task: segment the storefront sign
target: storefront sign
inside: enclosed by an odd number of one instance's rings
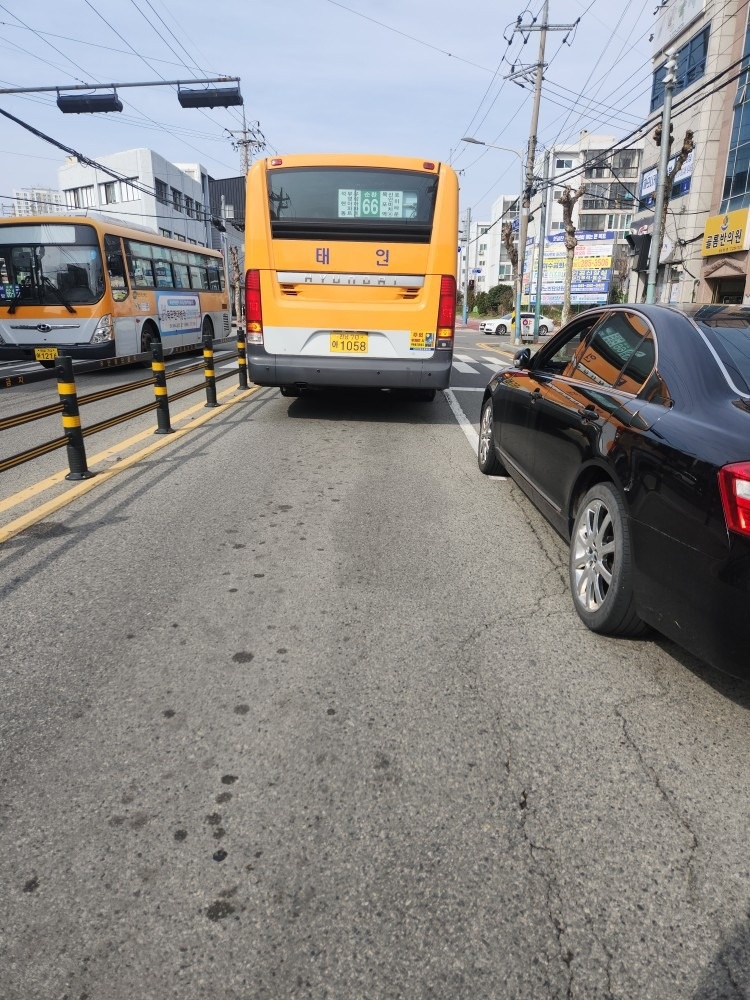
[[[612,270],[612,258],[615,236],[613,231],[581,231],[576,232],[577,245],[574,251],[571,288],[571,303],[576,304],[591,304],[606,303],[610,286]],[[547,237],[544,253],[541,300],[543,304],[560,304],[563,300],[567,253],[564,242],[565,233],[557,232]],[[524,294],[536,298],[536,247],[530,246],[527,250],[524,272]]]
[[[746,250],[750,248],[750,228],[748,224],[748,217],[750,209],[745,208],[718,215],[711,216],[706,220],[702,246],[702,256],[707,256],[730,253]]]
[[[689,153],[684,163],[673,179],[672,192],[672,198],[686,193],[690,190],[690,179],[693,173],[694,161],[694,150]],[[639,199],[643,204],[653,205],[656,191],[658,168],[655,166],[642,172],[639,189]],[[678,154],[674,154],[668,162],[667,173],[673,168]],[[673,190],[678,187],[678,191]]]

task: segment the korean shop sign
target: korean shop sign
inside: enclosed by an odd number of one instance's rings
[[[709,256],[747,250],[750,246],[750,229],[748,225],[748,217],[750,210],[746,208],[708,217],[705,224],[705,230],[702,243],[702,256]]]

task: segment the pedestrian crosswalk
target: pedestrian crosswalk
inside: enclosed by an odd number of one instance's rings
[[[458,372],[462,374],[484,374],[484,368],[493,373],[498,371],[510,364],[510,358],[506,362],[499,356],[483,356],[479,358],[461,354],[454,354],[453,359],[453,368]]]

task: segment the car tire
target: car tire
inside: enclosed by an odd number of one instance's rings
[[[482,408],[480,420],[480,427],[477,458],[480,471],[486,475],[506,475],[506,470],[496,455],[494,439],[494,413],[492,397],[488,397]]]
[[[632,637],[644,634],[648,628],[636,614],[633,581],[633,563],[630,530],[627,515],[622,497],[611,483],[601,482],[589,489],[578,505],[570,541],[569,560],[569,581],[575,609],[582,622],[594,632],[613,636]]]
[[[540,325],[538,331],[540,336],[546,336],[548,333],[548,327],[545,325]]]
[[[499,336],[505,336],[507,333],[507,328],[504,324],[500,324],[495,328],[495,333]]]
[[[301,388],[294,386],[286,385],[279,387],[280,394],[285,397],[299,397],[301,394]]]

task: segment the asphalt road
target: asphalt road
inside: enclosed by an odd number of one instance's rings
[[[3,545],[0,737],[0,996],[5,1000],[276,1000],[280,998],[696,998],[740,998],[750,991],[750,866],[747,853],[750,686],[721,677],[664,640],[620,641],[595,637],[578,622],[567,591],[565,547],[510,481],[481,477],[469,441],[497,345],[461,332],[455,355],[476,372],[456,370],[455,386],[432,404],[394,401],[384,394],[322,394],[290,400],[264,389]]]

